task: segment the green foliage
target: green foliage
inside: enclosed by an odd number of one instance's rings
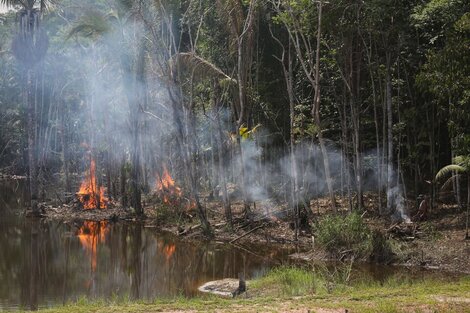
[[[421,223],[420,227],[421,231],[425,234],[427,240],[434,241],[442,238],[443,236],[443,234],[437,229],[435,225],[431,222],[426,221],[426,222]]]
[[[306,270],[296,267],[288,267],[286,266],[273,269],[265,276],[258,281],[254,282],[252,287],[255,288],[269,289],[274,288],[279,291],[279,293],[283,295],[294,296],[314,293],[320,283],[320,282],[316,280],[316,276],[315,272]]]
[[[440,169],[436,175],[436,180],[438,180],[450,173],[456,171],[454,172],[462,173],[470,171],[470,156],[458,156],[454,158],[453,162],[454,164],[447,165]]]
[[[468,1],[458,0],[432,0],[416,8],[415,13],[411,16],[416,28],[422,31],[427,40],[427,60],[417,76],[417,83],[423,90],[430,93],[435,97],[434,101],[443,107],[448,107],[449,113],[448,128],[454,140],[454,150],[461,155],[470,153],[469,147],[470,137],[470,54],[468,50],[470,43],[470,6]]]
[[[38,6],[42,9],[46,9],[52,4],[56,2],[56,0],[0,0],[0,4],[1,4],[7,7],[20,6],[24,8],[25,9],[30,9],[34,8]]]
[[[372,237],[371,232],[359,213],[354,212],[345,216],[341,215],[330,215],[323,218],[315,224],[315,237],[317,242],[326,250],[337,255],[344,253],[352,254],[360,258],[369,256],[372,246]]]
[[[76,35],[79,35],[85,37],[89,37],[96,38],[110,31],[111,29],[109,22],[105,15],[99,12],[95,11],[90,11],[85,14],[78,20],[75,23],[68,33],[67,38],[68,39]]]
[[[372,241],[371,239],[372,250],[370,255],[370,259],[376,263],[391,263],[395,258],[395,252],[392,245],[391,241],[387,239],[383,233],[377,230],[372,233]]]

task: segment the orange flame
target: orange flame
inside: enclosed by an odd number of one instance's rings
[[[163,166],[164,169],[163,174],[160,179],[157,179],[156,185],[156,189],[165,204],[176,204],[171,199],[177,199],[181,197],[182,193],[181,188],[177,186],[175,182],[169,173],[166,166]]]
[[[103,243],[105,240],[106,234],[108,230],[106,221],[97,222],[91,221],[85,221],[81,228],[78,231],[77,236],[79,239],[81,244],[87,253],[90,257],[91,261],[91,267],[93,272],[95,271],[97,263],[97,247],[98,243]]]
[[[105,195],[105,187],[98,187],[96,180],[96,165],[94,159],[90,157],[90,168],[85,178],[82,182],[78,193],[77,194],[81,203],[83,204],[84,209],[93,209],[98,208],[105,209],[108,203],[108,199]]]
[[[165,247],[163,251],[166,257],[166,259],[168,262],[176,250],[176,246],[173,244],[169,244],[169,245]]]

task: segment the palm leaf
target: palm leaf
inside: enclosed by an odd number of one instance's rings
[[[110,26],[106,17],[102,14],[98,12],[90,12],[83,15],[81,19],[78,20],[70,30],[67,35],[67,39],[69,39],[75,35],[81,35],[85,37],[93,37],[102,35],[110,30]]]
[[[441,190],[445,190],[453,183],[454,179],[458,178],[461,175],[457,174],[456,175],[452,175],[451,177],[447,179],[445,183],[441,186]]]
[[[229,80],[236,83],[236,80],[232,78],[215,65],[199,56],[193,53],[178,53],[173,56],[172,60],[170,63],[170,65],[178,64],[187,70],[192,72],[197,75],[201,77],[219,77],[223,79]]]
[[[436,180],[438,180],[449,173],[454,171],[457,172],[461,173],[462,172],[466,172],[467,169],[464,167],[460,165],[456,164],[451,164],[449,165],[448,165],[439,170],[437,174],[436,175]]]
[[[17,5],[23,5],[23,1],[17,0],[0,0],[0,4],[4,5],[2,6],[11,7]]]
[[[41,10],[47,9],[51,4],[52,4],[56,1],[54,0],[0,0],[0,4],[7,7],[20,6],[21,6],[26,9],[32,9],[38,2]]]
[[[135,1],[133,0],[117,0],[117,4],[119,5],[122,10],[130,11],[132,8]]]
[[[453,163],[456,164],[460,165],[468,169],[469,167],[470,169],[470,156],[458,155],[460,156],[455,156],[453,159]]]

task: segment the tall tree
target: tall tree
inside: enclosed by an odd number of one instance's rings
[[[328,152],[322,127],[321,110],[320,111],[321,104],[320,65],[322,33],[322,16],[324,3],[321,1],[314,2],[317,8],[315,16],[317,21],[316,26],[312,27],[311,23],[312,13],[314,10],[311,3],[301,1],[281,0],[271,1],[277,14],[276,20],[282,23],[285,27],[287,31],[298,60],[305,76],[314,92],[311,108],[311,113],[316,129],[316,133],[322,154],[323,164],[330,203],[333,211],[337,210]]]
[[[40,25],[42,12],[50,1],[42,0],[1,0],[0,3],[8,7],[18,6],[22,8],[18,13],[18,24],[17,33],[14,39],[12,48],[15,56],[21,65],[23,77],[24,92],[23,97],[25,106],[27,110],[28,140],[29,182],[31,208],[33,215],[38,215],[38,166],[37,162],[38,158],[37,139],[37,114],[34,101],[34,84],[36,66],[44,57],[48,48],[48,38],[44,31],[41,30]]]

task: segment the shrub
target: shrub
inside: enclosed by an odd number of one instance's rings
[[[391,243],[380,231],[377,230],[372,233],[372,250],[370,256],[370,260],[379,263],[384,263],[389,264],[395,259],[396,255],[393,250]]]
[[[346,255],[351,255],[362,258],[369,256],[372,249],[372,238],[370,229],[364,222],[362,218],[358,213],[354,212],[345,216],[341,215],[330,215],[323,218],[317,223],[314,231],[316,240],[325,250],[335,255],[339,258],[342,258]]]

